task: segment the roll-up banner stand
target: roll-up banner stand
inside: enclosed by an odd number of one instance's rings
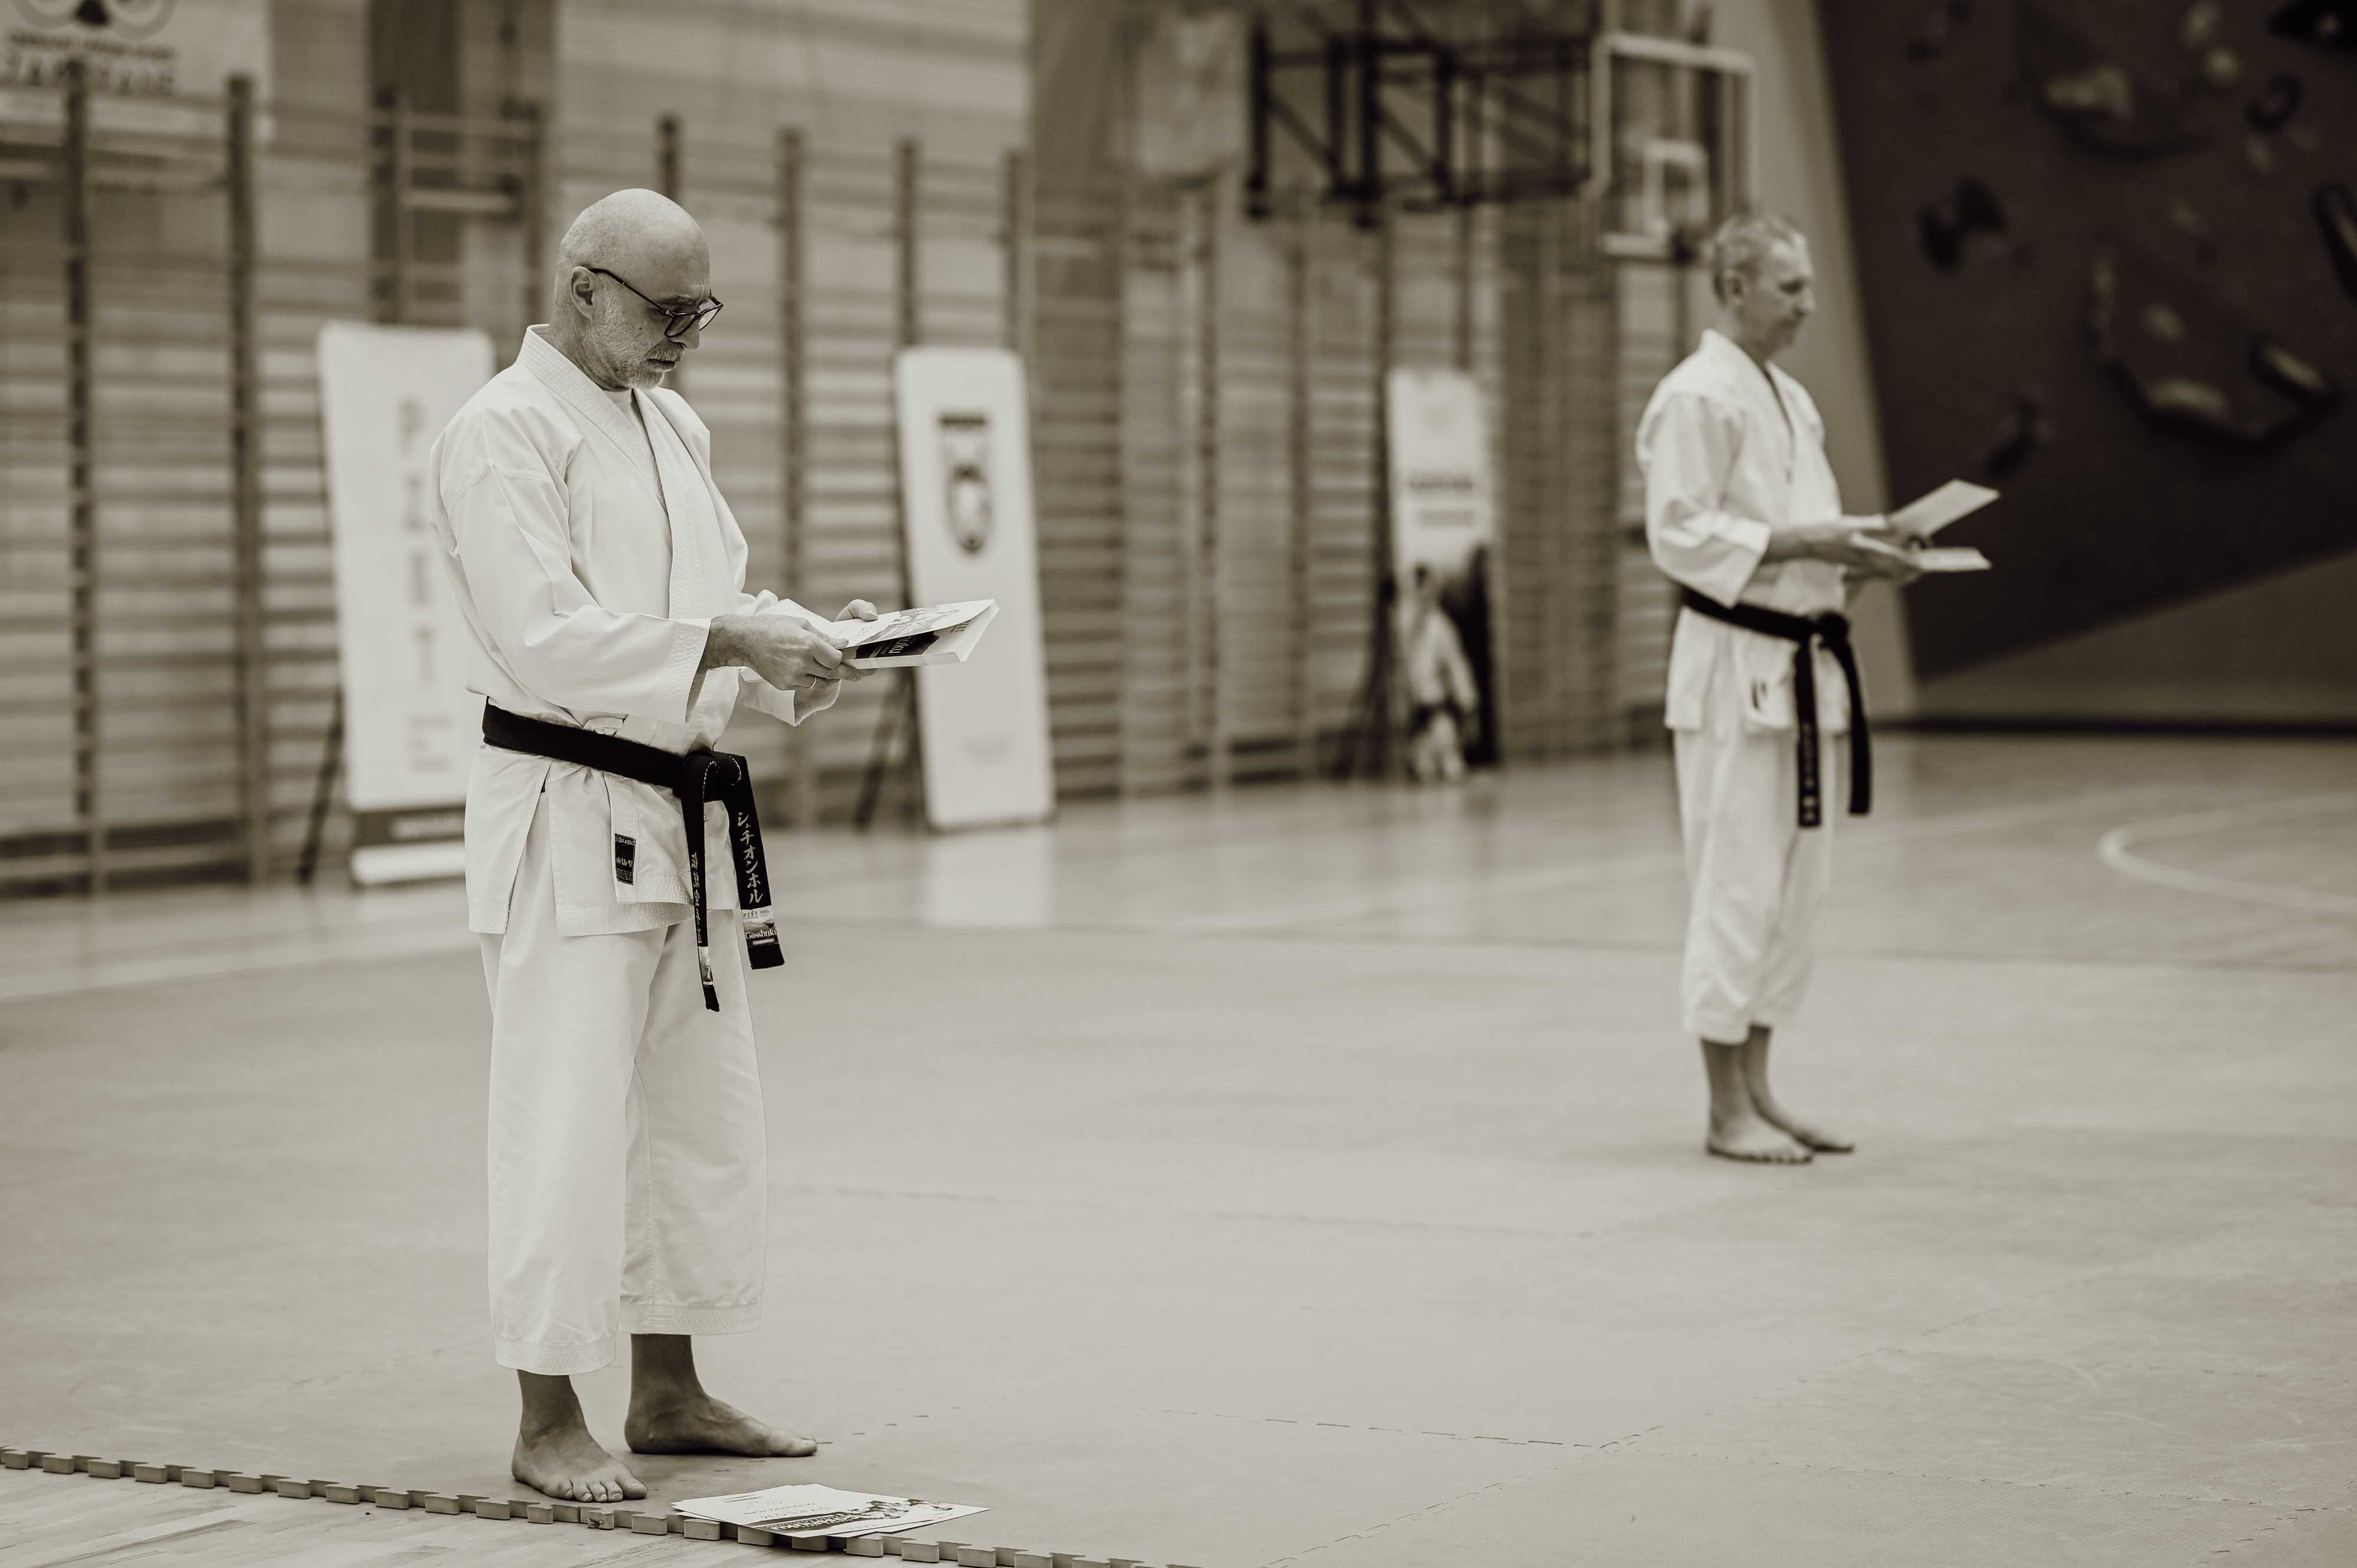
[[[1389,371],[1386,390],[1394,570],[1398,578],[1402,668],[1411,685],[1443,691],[1454,685],[1442,667],[1463,660],[1478,691],[1466,751],[1471,761],[1493,759],[1496,704],[1493,690],[1491,574],[1496,550],[1496,516],[1490,447],[1480,386],[1471,375],[1453,369],[1401,367]]]
[[[353,823],[351,875],[361,885],[463,874],[464,789],[479,738],[483,699],[466,689],[466,635],[430,518],[434,500],[427,453],[451,417],[492,375],[492,345],[481,331],[383,327],[334,321],[321,328],[318,351],[343,702],[343,777]]]
[[[1054,802],[1024,368],[1018,357],[1003,349],[927,348],[903,349],[896,360],[900,468],[910,592],[918,606],[993,598],[998,617],[968,660],[916,670],[928,823],[937,830],[1039,822],[1051,815]]]

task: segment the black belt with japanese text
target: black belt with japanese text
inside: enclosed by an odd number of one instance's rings
[[[744,757],[699,748],[683,754],[575,726],[518,715],[486,703],[482,725],[485,742],[499,748],[587,767],[671,791],[678,800],[685,832],[700,976],[706,1010],[720,1011],[710,958],[705,885],[704,818],[706,801],[717,801],[727,810],[748,963],[752,969],[780,967],[784,961],[776,932],[750,773]]]
[[[1690,587],[1682,588],[1683,607],[1706,617],[1746,629],[1793,642],[1796,749],[1799,770],[1799,826],[1813,829],[1822,823],[1822,795],[1819,772],[1820,738],[1812,645],[1820,642],[1835,656],[1846,681],[1851,717],[1849,815],[1868,815],[1871,802],[1871,763],[1870,736],[1848,618],[1836,611],[1803,618],[1748,604],[1723,605]]]

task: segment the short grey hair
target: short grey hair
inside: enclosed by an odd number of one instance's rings
[[[1778,244],[1805,243],[1805,235],[1792,220],[1776,214],[1741,213],[1725,220],[1712,237],[1706,252],[1713,292],[1723,304],[1727,296],[1726,279],[1735,273],[1755,280],[1769,251]]]

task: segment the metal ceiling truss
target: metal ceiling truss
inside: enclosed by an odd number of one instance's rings
[[[1349,206],[1366,222],[1385,206],[1415,210],[1577,194],[1590,179],[1592,7],[1585,8],[1587,25],[1573,27],[1528,9],[1383,0],[1320,5],[1293,0],[1255,6],[1249,24],[1250,140],[1244,189],[1248,214],[1264,219],[1274,209],[1279,138],[1303,152],[1322,176],[1324,201]]]

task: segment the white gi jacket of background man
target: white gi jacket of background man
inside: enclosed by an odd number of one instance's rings
[[[499,1363],[551,1376],[593,1370],[614,1359],[621,1333],[716,1334],[755,1326],[765,1276],[767,1146],[725,811],[708,807],[705,864],[717,1013],[705,1010],[694,949],[684,829],[675,798],[653,787],[586,768],[483,746],[471,765],[465,824],[469,923],[479,937],[492,1020],[489,1115],[490,1298]],[[433,449],[438,525],[471,641],[469,688],[514,714],[601,731],[680,753],[717,742],[739,696],[790,724],[801,721],[792,696],[733,666],[697,672],[714,616],[804,612],[770,594],[745,594],[747,543],[711,476],[709,431],[674,392],[637,392],[621,406],[533,328],[517,360],[461,408]]]
[[[1838,780],[1846,778],[1849,706],[1846,683],[1831,654],[1816,647],[1815,683],[1827,795],[1822,827],[1799,829],[1792,643],[1681,609],[1674,628],[1666,689],[1666,724],[1673,732],[1690,904],[1681,987],[1685,1034],[1724,1046],[1743,1043],[1751,1026],[1789,1023],[1801,1004],[1813,966],[1815,928],[1828,886]],[[1824,423],[1809,393],[1781,369],[1764,369],[1726,335],[1706,329],[1699,347],[1659,384],[1641,421],[1635,450],[1645,481],[1647,538],[1652,559],[1671,578],[1722,604],[1748,603],[1802,617],[1843,607],[1843,568],[1816,559],[1761,562],[1772,533],[1841,517],[1839,490],[1824,450]]]

